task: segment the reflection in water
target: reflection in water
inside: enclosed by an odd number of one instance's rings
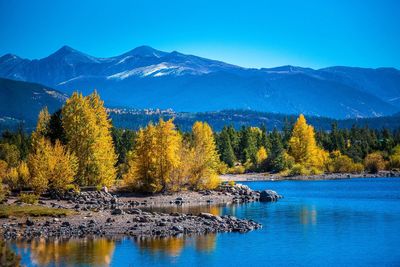
[[[158,253],[160,252],[168,254],[170,256],[178,256],[180,253],[185,244],[185,240],[187,240],[183,237],[171,237],[167,238],[152,238],[138,239],[137,242],[139,248],[143,250],[149,251],[153,253]]]
[[[29,251],[30,259],[29,259],[33,264],[41,266],[50,265],[69,265],[71,266],[79,264],[87,264],[99,266],[105,266],[110,264],[115,247],[115,241],[106,239],[81,238],[83,239],[57,240],[47,241],[43,239],[35,240],[28,243],[26,242],[17,242],[16,244],[17,250],[19,254],[24,254]]]
[[[195,242],[196,246],[196,250],[202,252],[200,251],[207,252],[211,252],[216,249],[216,234],[207,234],[209,235],[197,236],[196,235]]]
[[[182,251],[184,247],[192,246],[194,244],[196,250],[200,252],[210,252],[216,249],[216,234],[208,234],[206,235],[202,235],[190,237],[181,236],[179,237],[155,238],[151,238],[137,239],[136,243],[141,250],[155,254],[159,253],[174,257],[178,257]]]
[[[310,210],[309,207],[302,207],[301,211],[300,212],[300,221],[303,225],[307,225],[311,224],[312,225],[316,225],[317,223],[317,211],[315,206],[312,206]]]
[[[226,204],[223,204],[219,205],[180,205],[164,207],[163,206],[157,207],[142,208],[144,209],[142,210],[149,211],[159,212],[166,213],[170,213],[175,212],[189,214],[198,214],[202,212],[205,212],[210,213],[214,215],[221,215],[222,211],[223,208],[227,206]]]

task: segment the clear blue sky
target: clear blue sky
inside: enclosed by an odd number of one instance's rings
[[[53,52],[65,44],[94,56],[105,57],[118,55],[140,45],[148,45],[160,50],[170,51],[174,50],[220,60],[247,67],[270,67],[289,64],[316,68],[337,65],[369,67],[390,66],[400,68],[400,1],[392,0],[308,0],[299,1],[277,0],[265,1],[207,0],[124,1],[46,0],[0,0],[0,54],[13,53],[26,58],[42,58]]]

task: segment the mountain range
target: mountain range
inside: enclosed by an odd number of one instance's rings
[[[328,117],[340,119],[349,118],[376,117],[390,115],[400,111],[400,71],[393,68],[379,68],[375,69],[348,67],[334,67],[315,69],[290,66],[256,69],[237,66],[223,62],[177,52],[163,52],[147,46],[141,46],[121,55],[108,58],[100,58],[88,55],[65,45],[60,49],[47,57],[37,60],[24,59],[8,53],[0,58],[0,77],[16,80],[37,83],[56,89],[66,95],[76,90],[86,94],[96,89],[108,106],[120,106],[139,109],[148,108],[172,109],[176,111],[197,112],[214,111],[228,109],[239,109],[288,114],[303,113],[307,115]],[[7,99],[13,96],[1,95]]]
[[[21,121],[24,121],[30,128],[36,124],[37,117],[41,109],[46,106],[51,113],[59,109],[64,103],[68,96],[58,91],[42,85],[34,83],[18,81],[0,78],[0,125],[13,125],[17,124]]]

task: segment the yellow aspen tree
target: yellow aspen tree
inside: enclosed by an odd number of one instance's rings
[[[315,138],[314,128],[306,123],[305,117],[301,114],[295,124],[293,128],[292,134],[289,143],[289,147],[288,151],[289,155],[293,157],[295,164],[297,164],[311,172],[322,172],[324,168],[324,163],[329,154],[317,146]]]
[[[39,139],[47,135],[49,130],[49,124],[51,116],[50,115],[46,106],[39,112],[37,124],[35,131],[32,134],[32,147],[34,148]]]
[[[261,146],[257,152],[256,157],[257,155],[257,164],[259,165],[263,163],[267,158],[267,152],[264,146]]]
[[[128,163],[128,171],[124,176],[124,180],[127,186],[144,191],[153,193],[169,189],[175,182],[177,171],[180,167],[181,163],[181,159],[180,155],[182,142],[182,138],[175,128],[172,120],[164,121],[161,118],[157,125],[149,124],[146,128],[139,131],[136,141],[136,146],[131,158]]]
[[[195,122],[192,128],[193,140],[192,153],[192,157],[191,176],[190,180],[192,188],[197,190],[208,189],[214,189],[219,185],[220,181],[218,174],[218,168],[221,163],[218,155],[214,138],[213,133],[211,127],[207,123],[203,122]]]
[[[108,118],[106,111],[98,94],[94,93],[88,97],[84,97],[80,94],[75,92],[66,102],[62,110],[62,121],[66,136],[68,149],[78,157],[78,164],[77,181],[79,185],[102,185],[111,186],[114,181],[116,173],[115,165],[116,161],[116,156],[110,131],[111,123]]]
[[[43,137],[36,141],[38,142],[34,150],[28,157],[28,164],[31,176],[30,185],[36,194],[42,194],[48,189],[53,190],[57,192],[61,192],[67,189],[67,186],[73,182],[78,166],[76,157],[64,148],[58,139],[53,147],[50,141]]]
[[[97,127],[97,131],[94,144],[93,155],[96,162],[97,171],[97,178],[93,184],[111,186],[114,182],[116,175],[116,170],[115,166],[117,161],[117,155],[116,155],[112,137],[111,132],[112,125],[104,106],[104,101],[101,100],[99,95],[96,91],[86,98],[89,101],[92,111],[95,115]]]
[[[18,166],[18,170],[19,182],[20,188],[21,188],[25,187],[29,185],[30,175],[29,169],[27,164],[25,161],[21,161],[19,165]]]
[[[160,181],[162,190],[170,189],[168,188],[172,181],[175,177],[172,176],[174,170],[179,168],[181,163],[180,154],[181,147],[182,143],[182,138],[176,129],[172,119],[165,121],[160,119],[155,132],[156,145],[155,149],[156,163],[156,178]]]
[[[133,190],[140,190],[148,192],[155,192],[161,189],[155,175],[155,164],[156,160],[155,151],[156,142],[155,133],[155,126],[150,123],[146,128],[140,129],[136,138],[136,143],[135,148],[128,161],[128,171],[123,176],[124,184],[128,187]]]
[[[37,194],[42,194],[48,189],[48,185],[49,179],[48,179],[51,166],[49,166],[49,162],[51,157],[51,146],[50,142],[43,137],[37,139],[34,147],[33,152],[30,153],[28,157],[28,164],[31,175],[30,183],[29,184],[33,191]]]
[[[19,188],[18,178],[18,171],[17,167],[12,167],[8,169],[5,181],[12,190],[15,190]]]
[[[8,165],[6,161],[2,160],[0,160],[0,179],[1,179],[7,175]]]
[[[50,159],[49,166],[51,170],[50,176],[48,177],[50,189],[61,192],[67,189],[68,186],[72,184],[78,168],[78,164],[77,159],[75,155],[70,153],[57,139],[52,149],[51,157]]]

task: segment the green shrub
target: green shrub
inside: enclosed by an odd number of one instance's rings
[[[19,200],[24,203],[29,204],[36,204],[38,202],[39,196],[35,194],[29,193],[21,193],[19,196]]]

